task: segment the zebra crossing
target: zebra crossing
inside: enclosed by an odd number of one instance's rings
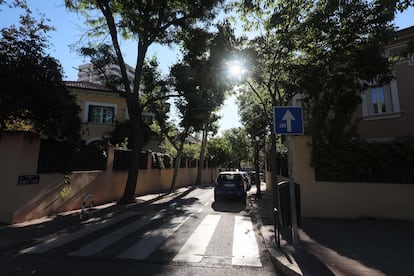
[[[74,232],[61,235],[36,245],[20,250],[20,254],[48,254],[48,252],[61,252],[64,256],[79,257],[89,257],[104,256],[121,259],[145,261],[146,260],[153,260],[168,250],[170,262],[198,264],[202,262],[242,266],[262,267],[259,245],[256,236],[253,223],[250,217],[239,215],[235,216],[214,213],[210,214],[201,213],[201,208],[198,212],[190,213],[170,213],[162,211],[151,216],[144,216],[126,224],[122,225],[122,218],[118,218],[117,222],[94,224]],[[121,223],[122,226],[117,227],[101,234],[94,234],[111,225],[111,223]],[[220,248],[220,253],[212,253],[213,246]],[[85,241],[87,235],[87,241],[79,245],[79,240]]]

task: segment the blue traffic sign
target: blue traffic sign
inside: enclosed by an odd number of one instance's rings
[[[273,108],[274,110],[274,129],[276,134],[287,135],[302,135],[304,131],[303,127],[302,108],[295,106],[277,106]]]

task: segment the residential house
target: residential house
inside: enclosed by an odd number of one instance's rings
[[[86,144],[104,140],[106,135],[113,129],[116,121],[125,121],[128,117],[126,100],[117,93],[110,89],[100,84],[81,81],[66,81],[65,83],[70,92],[77,97],[77,102],[81,109],[81,118],[84,125],[81,135]]]
[[[119,94],[101,84],[81,81],[66,81],[65,83],[70,92],[77,97],[77,102],[81,109],[81,118],[84,125],[81,135],[82,139],[87,144],[104,140],[109,137],[109,132],[113,130],[116,122],[122,122],[129,119],[127,107],[126,99]],[[148,123],[152,123],[153,114],[148,112],[143,112],[144,120]]]
[[[373,86],[364,93],[362,97],[362,103],[358,112],[362,117],[359,127],[359,133],[368,141],[385,141],[397,137],[414,135],[414,53],[410,57],[399,59],[394,65],[393,70],[395,78],[388,84],[381,86]],[[386,50],[386,54],[390,57],[397,55],[403,51],[407,46],[410,40],[414,41],[414,26],[397,31],[397,38]]]
[[[109,76],[120,76],[121,72],[119,66],[114,64],[106,66],[103,72],[97,71],[91,63],[78,65],[78,81],[66,81],[66,84],[69,89],[77,98],[77,102],[81,109],[81,116],[84,126],[82,133],[82,138],[86,144],[104,140],[109,137],[109,132],[113,129],[116,122],[122,122],[129,119],[127,107],[126,99],[116,92],[110,89],[104,85],[104,75]],[[134,68],[126,64],[127,74],[132,86],[132,84],[135,74]],[[154,114],[147,112],[143,112],[143,118],[149,125],[152,121]],[[150,147],[154,148],[155,144]]]
[[[405,58],[399,58],[394,65],[393,70],[394,78],[387,84],[380,86],[372,86],[362,94],[362,102],[357,111],[355,116],[362,118],[358,126],[358,132],[367,142],[375,142],[388,141],[397,137],[410,136],[414,136],[414,53],[410,56]],[[398,31],[396,40],[385,49],[385,54],[390,58],[398,55],[407,48],[409,41],[414,41],[414,26]],[[292,98],[292,104],[296,106],[302,106],[303,94],[299,93]]]

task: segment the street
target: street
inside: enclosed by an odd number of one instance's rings
[[[190,190],[174,200],[170,198],[162,198],[145,206],[138,205],[112,217],[105,219],[91,219],[88,223],[77,229],[61,233],[52,238],[4,253],[0,256],[1,275],[168,275],[277,275],[270,259],[264,247],[262,238],[258,232],[248,198],[246,203],[231,199],[218,202],[213,201],[213,187],[200,187]],[[251,193],[255,193],[253,187]]]

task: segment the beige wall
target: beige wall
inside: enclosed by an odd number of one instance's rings
[[[68,175],[69,182],[65,182],[65,175],[59,173],[49,174],[40,174],[40,180],[39,184],[17,185],[19,175],[36,175],[40,139],[32,134],[22,133],[6,133],[0,137],[0,172],[1,176],[0,189],[0,222],[14,223],[62,212],[81,208],[84,197],[88,194],[93,194],[96,204],[105,203],[118,200],[123,194],[127,176],[127,171],[112,171],[113,155],[113,148],[109,149],[107,171],[73,172]],[[140,171],[137,183],[136,194],[141,195],[168,191],[172,180],[173,169],[149,169]],[[177,188],[195,183],[197,168],[184,168],[179,170]],[[216,169],[204,169],[202,182],[211,182],[212,176],[216,174]],[[151,155],[149,155],[147,168],[151,168]]]
[[[311,138],[306,136],[292,137],[293,173],[293,177],[295,182],[300,184],[301,200],[301,211],[302,217],[341,218],[357,218],[366,217],[407,220],[414,220],[414,184],[357,183],[331,182],[327,182],[315,181],[315,176],[314,169],[310,166],[311,150]],[[268,171],[266,180],[270,182],[270,173]]]
[[[300,184],[301,190],[301,204],[303,217],[330,217],[334,218],[343,217],[351,218],[364,217],[386,218],[393,219],[414,220],[414,184],[394,184],[372,183],[352,183],[330,182],[316,182],[314,171],[310,164],[311,148],[310,144],[311,140],[310,137],[302,136],[292,137],[292,150],[294,163],[293,168],[294,181]]]

